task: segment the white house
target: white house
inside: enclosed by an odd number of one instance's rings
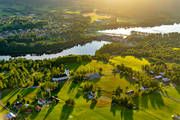
[[[11,112],[7,114],[8,119],[11,120],[15,120],[17,117],[17,115]]]
[[[161,79],[162,78],[161,74],[160,76],[156,76],[155,79]]]
[[[151,75],[152,74],[156,73],[154,71],[150,71]]]
[[[46,100],[44,99],[39,99],[38,102],[38,104],[43,106],[44,105],[46,104]]]
[[[180,116],[174,115],[172,115],[172,118],[176,120],[180,120]]]
[[[59,77],[54,77],[52,80],[55,82],[61,81],[69,79],[69,77],[70,71],[66,69],[65,70],[65,74],[61,75],[57,76]]]
[[[169,82],[171,80],[167,78],[163,78],[162,81],[165,82]]]
[[[144,91],[148,91],[148,88],[144,87],[142,87],[141,90]]]
[[[163,76],[166,75],[162,72],[158,73]]]

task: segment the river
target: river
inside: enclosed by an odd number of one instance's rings
[[[103,46],[103,45],[111,43],[112,42],[102,41],[96,41],[96,40],[81,46],[82,45],[75,46],[69,49],[63,50],[63,51],[56,54],[44,54],[40,56],[35,55],[31,55],[21,56],[20,57],[34,60],[38,60],[47,59],[56,58],[60,56],[75,55],[95,55],[95,52]],[[125,28],[120,28],[112,30],[110,30],[98,31],[101,33],[112,36],[121,36],[126,37],[130,35],[132,31],[142,32],[151,33],[163,33],[161,34],[176,32],[180,33],[180,24],[176,24],[176,23],[172,25],[163,25],[151,27],[143,27]],[[10,56],[0,56],[0,60],[4,60],[2,59],[8,60],[12,57]]]
[[[176,32],[180,33],[180,24],[176,24],[176,23],[172,25],[163,25],[151,27],[142,27],[126,28],[120,28],[111,30],[107,30],[99,31],[99,32],[107,35],[116,36],[123,36],[125,37],[130,35],[132,31],[142,32],[149,33],[160,33],[164,34],[169,33]]]
[[[29,55],[17,57],[17,58],[21,58],[19,57],[23,58],[35,60],[39,60],[48,59],[56,58],[60,56],[75,55],[95,55],[95,52],[103,46],[103,45],[111,43],[112,42],[104,41],[93,41],[91,42],[86,44],[81,46],[82,45],[75,46],[69,49],[63,50],[63,51],[56,54],[44,54],[40,56],[34,55]],[[8,60],[13,57],[9,56],[0,56],[0,60]]]

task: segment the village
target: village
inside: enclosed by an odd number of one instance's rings
[[[19,88],[19,90],[26,90],[31,89],[31,90],[35,89],[39,89],[38,92],[39,90],[37,97],[35,97],[34,101],[30,102],[25,100],[27,98],[22,96],[24,95],[18,94],[16,99],[14,103],[13,104],[8,102],[5,108],[7,107],[11,112],[7,113],[7,118],[10,120],[20,119],[19,118],[20,115],[22,119],[22,114],[25,115],[35,114],[36,113],[41,112],[41,110],[47,107],[50,108],[57,105],[58,104],[62,104],[60,103],[65,102],[65,105],[72,107],[74,107],[75,101],[72,99],[64,100],[61,96],[60,98],[55,94],[59,88],[58,87],[59,85],[69,83],[76,85],[76,84],[83,83],[83,85],[81,85],[76,89],[78,90],[77,95],[80,96],[82,95],[84,100],[85,99],[88,101],[92,101],[91,105],[92,103],[93,109],[98,103],[99,105],[98,100],[105,99],[100,95],[103,91],[106,92],[106,89],[102,89],[98,88],[92,84],[88,83],[92,81],[97,81],[102,78],[111,75],[111,74],[117,76],[117,74],[123,75],[127,76],[130,82],[135,83],[139,83],[138,76],[136,76],[136,72],[127,67],[126,67],[122,64],[123,65],[118,65],[117,68],[112,67],[113,69],[112,73],[107,73],[105,69],[99,68],[98,71],[90,74],[85,72],[81,71],[81,74],[77,75],[73,75],[71,71],[68,69],[64,69],[64,74],[60,74],[53,77],[52,78],[51,83],[46,83],[40,86],[34,86],[26,88]],[[149,94],[155,91],[156,93],[159,89],[159,85],[163,86],[164,88],[169,87],[172,82],[170,78],[169,80],[167,73],[163,72],[156,72],[153,70],[150,71],[149,68],[144,67],[145,70],[140,73],[144,74],[148,74],[148,75],[152,80],[152,85],[148,86],[150,85],[143,83],[138,88],[132,87],[132,89],[127,86],[128,87],[119,87],[115,90],[112,91],[110,96],[125,96],[129,99],[134,99],[138,96]],[[125,108],[134,110],[138,110],[139,108],[136,104],[132,103],[132,109],[130,104],[128,102],[129,106],[124,106]],[[113,107],[119,106],[119,104],[120,103],[116,102],[116,99],[112,97],[112,99],[111,106],[115,106]],[[178,117],[175,113],[171,118],[178,119]],[[134,74],[133,76],[129,76],[129,72]],[[171,73],[172,71],[173,70],[169,70],[166,72]],[[122,99],[118,99],[119,102]]]

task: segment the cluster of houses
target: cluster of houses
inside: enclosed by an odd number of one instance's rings
[[[47,100],[43,98],[40,98],[37,102],[37,103],[34,108],[35,111],[40,112],[43,106],[54,101],[55,101],[56,104],[59,103],[60,100],[57,98],[53,96],[51,97]],[[20,102],[16,102],[13,107],[17,110],[20,110],[23,105],[25,105],[26,109],[27,108],[25,113],[28,114],[32,112],[33,111],[33,107],[29,107],[31,106],[28,104],[24,104]],[[7,116],[9,120],[15,120],[17,118],[17,114],[12,112],[9,112]]]
[[[153,80],[162,80],[162,82],[166,83],[172,81],[168,78],[164,77],[166,75],[162,72],[160,72],[158,76],[155,76]],[[154,71],[150,71],[151,74],[155,74],[155,72]]]
[[[41,29],[37,28],[29,29],[18,29],[2,31],[0,34],[0,38],[2,39],[4,38],[8,38],[10,36],[15,35],[19,35],[24,36],[24,35],[29,33],[34,32],[39,36],[48,36],[52,33],[54,34],[58,33],[58,34],[62,32],[64,30],[69,28],[68,25],[69,27],[69,23],[61,22],[63,23],[58,22],[56,23],[50,24],[43,26],[45,28]],[[0,21],[5,24],[7,24],[7,20],[10,23],[15,19],[17,18],[10,18],[12,19],[7,18],[5,19],[1,19]],[[30,19],[34,22],[39,21],[39,19],[33,18],[28,18]],[[33,14],[29,14],[32,16],[33,16]],[[15,22],[14,24],[16,24]]]

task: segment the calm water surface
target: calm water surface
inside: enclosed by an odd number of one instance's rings
[[[92,41],[91,43],[87,43],[87,44],[80,46],[82,45],[75,46],[69,49],[63,50],[62,52],[55,54],[45,54],[40,56],[32,55],[20,56],[20,57],[34,60],[38,60],[47,59],[56,58],[60,56],[63,56],[72,55],[70,54],[75,55],[95,55],[95,52],[103,46],[103,45],[111,43],[112,42],[104,41]],[[0,56],[0,60],[4,60],[2,59],[8,60],[12,57],[10,56]]]
[[[126,36],[130,35],[132,31],[144,32],[149,33],[160,33],[164,34],[169,33],[176,32],[180,33],[180,24],[176,24],[176,23],[172,25],[164,25],[152,27],[141,27],[127,28],[128,29],[124,28],[121,28],[110,30],[98,31],[101,33],[103,33],[109,35],[113,35],[117,36],[119,35]]]

